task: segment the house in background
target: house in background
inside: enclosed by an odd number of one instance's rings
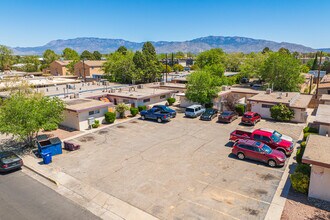
[[[56,76],[65,76],[70,74],[68,70],[67,65],[73,60],[54,60],[50,65],[49,70],[51,75]]]
[[[74,65],[74,72],[76,76],[83,78],[86,78],[101,79],[104,74],[104,72],[102,68],[103,64],[107,61],[101,60],[88,60],[84,61],[80,61]]]
[[[319,126],[319,134],[322,135],[330,135],[330,105],[326,104],[320,104],[318,107],[315,118],[314,123],[315,124]]]

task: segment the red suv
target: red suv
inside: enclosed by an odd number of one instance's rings
[[[236,141],[232,149],[232,153],[236,155],[238,158],[242,160],[246,158],[263,162],[267,163],[270,167],[281,166],[285,165],[286,158],[285,154],[282,152],[272,149],[267,145],[257,141],[249,140],[241,140],[243,139]]]
[[[254,125],[261,120],[261,116],[257,113],[255,112],[246,112],[242,117],[241,121],[243,124]]]

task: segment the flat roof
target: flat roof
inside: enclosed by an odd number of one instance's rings
[[[317,135],[310,135],[307,140],[307,142],[305,150],[302,158],[302,162],[304,163],[316,165],[323,167],[330,168],[330,138],[325,136]]]
[[[91,99],[87,99],[77,98],[79,99],[75,99],[65,100],[66,105],[65,109],[73,111],[79,112],[96,109],[97,108],[101,108],[111,106],[113,106],[113,103],[105,102],[97,100]]]
[[[323,124],[329,124],[330,126],[330,105],[322,104],[321,103],[318,107],[316,114],[315,120],[314,123]]]
[[[155,88],[151,88],[146,87],[139,89],[140,88],[133,89],[132,88],[130,92],[127,88],[120,91],[121,90],[111,93],[113,92],[108,92],[107,95],[116,97],[120,97],[130,99],[144,99],[153,97],[158,96],[170,94],[176,92],[173,90],[161,89]]]
[[[288,104],[290,107],[295,108],[307,108],[312,98],[312,95],[303,95],[297,92],[273,92],[267,95],[265,91],[264,91],[250,98],[248,98],[248,101],[252,101],[269,103],[280,104],[278,103]]]
[[[184,89],[186,88],[186,84],[176,83],[166,83],[162,85],[160,84],[148,86],[151,88],[175,88]]]
[[[320,99],[322,101],[330,101],[330,94],[323,94]]]

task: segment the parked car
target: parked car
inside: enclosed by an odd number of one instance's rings
[[[14,170],[19,169],[21,168],[23,164],[23,160],[17,155],[13,152],[7,151],[3,151],[5,152],[0,152],[0,172],[6,172]]]
[[[170,121],[171,115],[170,117],[170,113],[161,110],[156,108],[152,108],[148,110],[144,110],[140,112],[141,118],[143,120],[147,119],[156,120],[160,123],[166,121]]]
[[[201,115],[205,112],[205,108],[203,106],[199,105],[193,105],[188,107],[187,107],[185,111],[185,116],[188,117],[195,118]]]
[[[279,137],[281,139],[291,142],[293,142],[293,138],[289,136],[282,134],[279,132],[273,129],[263,128],[258,129],[260,130],[270,132],[275,135]]]
[[[168,112],[170,114],[171,118],[175,118],[176,116],[176,111],[172,109],[165,105],[155,105],[151,108],[156,108],[162,110],[160,111]]]
[[[285,164],[286,158],[285,154],[283,152],[276,150],[271,149],[269,146],[261,142],[250,140],[238,140],[234,145],[232,149],[232,153],[242,160],[246,158],[266,163],[271,167],[282,166]]]
[[[230,140],[235,141],[241,139],[248,139],[262,142],[262,143],[266,144],[272,148],[280,151],[284,153],[284,154],[288,156],[292,154],[293,148],[293,142],[292,142],[282,139],[270,132],[257,129],[253,131],[252,132],[239,130],[236,130],[230,133]]]
[[[243,116],[242,115],[241,123],[250,125],[254,125],[261,120],[261,116],[258,113],[254,112],[245,112]]]
[[[205,111],[200,117],[201,120],[207,120],[211,121],[213,119],[217,117],[218,111],[218,110],[210,108],[208,109],[205,110]]]
[[[220,122],[224,122],[229,123],[237,119],[238,118],[238,114],[236,112],[230,111],[224,111],[219,115],[218,120]]]
[[[254,84],[251,88],[255,90],[262,90],[263,86],[260,84]]]
[[[249,78],[245,77],[243,77],[240,81],[240,83],[245,84],[249,83]]]

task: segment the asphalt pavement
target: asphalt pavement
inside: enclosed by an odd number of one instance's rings
[[[25,219],[29,220],[48,219],[60,220],[73,219],[85,220],[94,219],[100,219],[87,210],[80,207],[69,200],[63,197],[54,191],[21,171],[17,171],[4,175],[0,173],[0,220],[18,220]]]

